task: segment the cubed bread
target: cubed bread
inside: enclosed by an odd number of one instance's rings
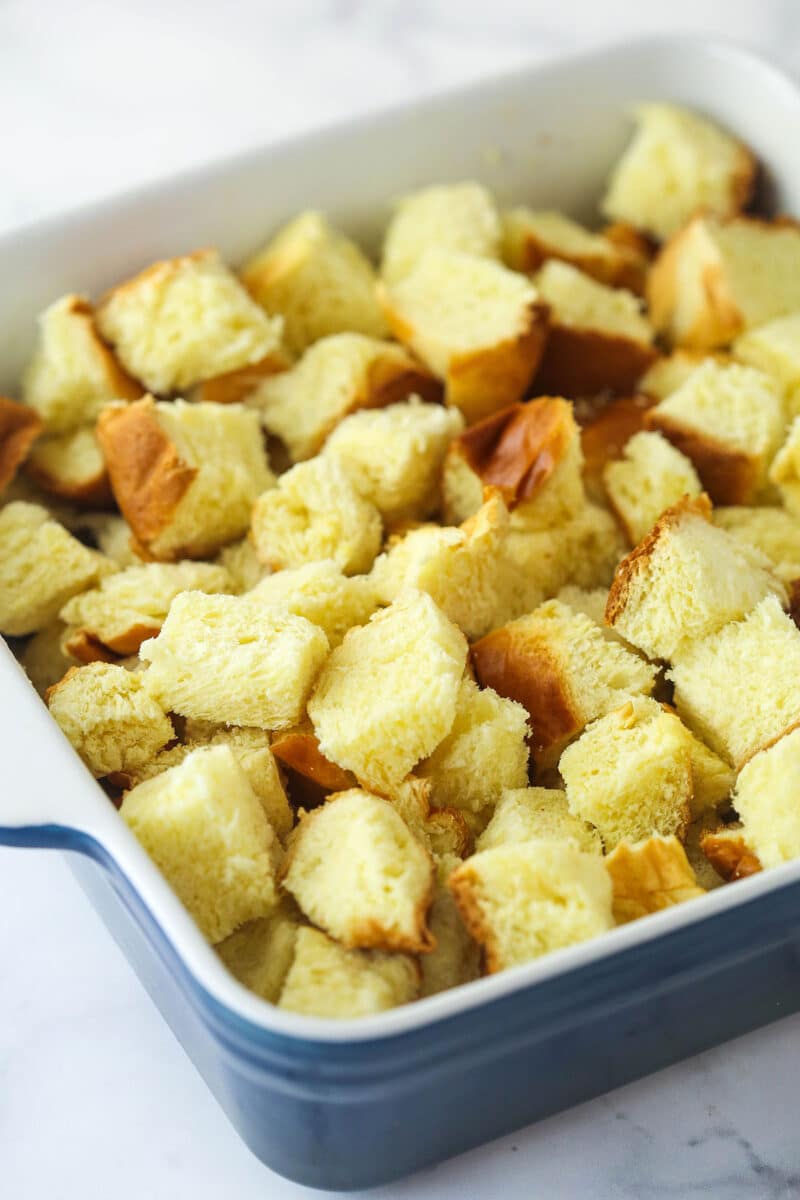
[[[20,636],[40,630],[51,623],[69,598],[96,584],[100,578],[114,569],[113,564],[102,555],[86,547],[74,537],[41,506],[15,500],[0,509],[0,632],[7,636]]]
[[[277,905],[275,862],[278,843],[263,810],[232,750],[225,745],[195,750],[181,763],[125,793],[120,813],[210,942],[218,944],[246,922],[267,916]]]
[[[722,826],[705,834],[701,839],[702,852],[715,872],[726,882],[733,882],[757,873],[763,869],[760,860],[746,841],[741,823]]]
[[[323,754],[338,765],[353,772],[363,785],[390,794],[424,758],[429,756],[453,726],[468,647],[463,634],[425,593],[410,591],[372,617],[367,625],[352,629],[326,662],[307,707]]]
[[[474,850],[474,839],[463,810],[452,807],[432,808],[433,784],[429,778],[421,778],[415,774],[409,776],[398,785],[392,788],[387,797],[423,846],[430,852],[438,868],[447,856],[455,856],[460,859]]]
[[[268,574],[270,569],[259,562],[255,549],[248,536],[221,548],[216,558],[216,562],[227,571],[232,585],[231,590],[237,594],[242,594],[251,590]]]
[[[338,460],[360,494],[378,509],[387,525],[394,526],[406,521],[421,520],[431,516],[440,507],[442,466],[449,444],[463,430],[463,420],[458,410],[435,404],[421,403],[413,397],[409,402],[393,404],[378,410],[362,411],[345,418],[328,438],[323,453]]]
[[[366,623],[378,605],[372,581],[368,576],[345,576],[338,565],[330,559],[308,563],[300,567],[286,569],[264,577],[248,594],[249,599],[269,607],[276,607],[303,617],[323,629],[332,648],[339,645],[349,629]]]
[[[638,297],[626,289],[607,287],[566,262],[549,259],[533,278],[540,298],[550,307],[550,331],[534,384],[536,393],[574,397],[594,395],[607,389],[624,393],[632,391],[640,377],[657,358],[652,329]]]
[[[168,710],[189,717],[226,724],[272,729],[288,728],[303,717],[306,701],[328,651],[328,641],[323,631],[303,618],[241,597],[184,592],[174,599],[158,636],[141,644],[140,657],[149,664],[144,676],[148,691]]]
[[[306,462],[300,463],[280,477],[276,487],[263,492],[252,507],[251,536],[260,562],[274,570],[296,567],[321,560],[334,560],[346,574],[368,572],[380,548],[382,537],[382,520],[374,505],[360,496],[341,464],[333,457],[318,456]]]
[[[448,876],[461,864],[461,859],[453,855],[447,855],[437,865],[437,884],[428,917],[428,924],[436,944],[433,951],[420,957],[421,976],[420,996],[430,996],[478,978],[480,973],[480,948],[468,932],[447,883]]]
[[[567,843],[584,853],[602,854],[603,848],[599,833],[594,827],[569,811],[566,794],[563,790],[543,787],[520,787],[504,791],[486,828],[476,841],[476,848],[479,852],[506,845],[512,846],[533,840],[553,841]]]
[[[800,413],[800,310],[775,319],[757,327],[749,329],[735,339],[732,350],[737,359],[769,374],[782,388],[787,418],[793,418]]]
[[[800,519],[800,415],[794,419],[787,436],[772,464],[769,474],[771,481],[777,485],[786,508],[795,516]]]
[[[258,411],[265,429],[284,443],[293,462],[307,459],[319,452],[328,436],[344,418],[362,409],[381,408],[416,394],[434,402],[442,397],[441,383],[400,345],[354,333],[340,333],[322,339],[310,346],[292,368],[268,378],[246,396],[246,404]]]
[[[800,226],[784,217],[770,222],[741,216],[724,222],[701,214],[695,217],[666,243],[648,275],[647,295],[652,323],[670,344],[701,349],[712,349],[729,345],[740,333],[800,309]]]
[[[531,281],[491,260],[456,251],[430,249],[424,254],[410,275],[380,290],[387,319],[397,339],[410,347],[445,385],[446,403],[460,409],[468,424],[521,399],[539,365],[547,332],[547,311]]]
[[[241,269],[240,278],[255,300],[268,313],[283,316],[285,345],[298,356],[312,343],[331,334],[353,332],[376,338],[385,336],[386,324],[375,294],[375,273],[370,262],[355,243],[332,227],[324,216],[317,212],[306,212],[289,222]]]
[[[152,393],[163,396],[184,391],[201,382],[270,358],[281,344],[282,320],[268,318],[242,287],[214,249],[204,249],[191,254],[158,262],[115,288],[99,303],[96,319],[101,336],[114,347],[122,365]]]
[[[283,899],[269,916],[246,922],[216,946],[216,951],[228,969],[240,983],[272,1004],[277,1004],[287,976],[294,959],[297,937],[301,927],[291,902]]]
[[[768,469],[784,435],[785,419],[781,390],[772,378],[757,369],[736,364],[721,364],[709,359],[694,371],[682,386],[648,411],[645,417],[645,427],[661,433],[692,461],[704,488],[716,504],[749,504],[765,487]]]
[[[292,799],[296,807],[310,809],[323,802],[331,793],[349,790],[357,785],[356,776],[327,759],[320,749],[318,740],[308,721],[279,733],[272,739],[271,750],[284,772]]]
[[[525,787],[528,779],[528,715],[522,705],[500,696],[490,688],[481,688],[469,678],[464,678],[460,687],[455,717],[452,727],[430,757],[418,766],[416,774],[431,781],[433,804],[438,807],[453,807],[477,812],[498,802],[505,789]]]
[[[547,953],[597,936],[613,926],[610,881],[599,855],[582,853],[572,845],[530,840],[514,846],[504,845],[473,855],[450,875],[449,884],[468,930],[483,949],[487,972],[492,973],[535,959]]]
[[[6,397],[0,396],[0,494],[14,478],[19,467],[26,459],[30,450],[43,428],[43,422],[36,410],[25,404],[20,404]]]
[[[381,276],[386,283],[393,284],[409,275],[427,251],[433,249],[462,252],[479,257],[496,260],[500,258],[501,228],[499,216],[492,197],[485,188],[473,181],[425,188],[406,195],[398,201],[385,235],[381,264]]]
[[[610,504],[618,517],[631,544],[636,545],[645,537],[662,513],[685,496],[698,497],[702,490],[701,482],[691,461],[658,432],[641,432],[634,435],[626,444],[623,458],[608,463],[602,476]]]
[[[106,508],[113,505],[113,497],[102,451],[93,425],[78,428],[65,433],[48,435],[39,439],[31,448],[25,467],[27,474],[45,491],[78,506],[92,508]]]
[[[766,869],[800,857],[800,729],[794,729],[751,758],[742,769],[737,780],[733,803],[742,823],[742,834],[747,845]]]
[[[645,373],[638,382],[637,386],[639,391],[658,401],[665,399],[685,383],[691,374],[701,365],[709,359],[719,362],[729,361],[727,357],[719,353],[710,356],[706,351],[681,348],[677,348],[659,358]]]
[[[389,801],[357,788],[333,795],[325,804],[304,816],[293,835],[281,875],[284,888],[291,893],[308,918],[347,948],[377,949],[417,953],[428,952],[434,945],[425,920],[434,892],[433,859]]]
[[[758,507],[732,506],[716,508],[713,514],[714,522],[739,541],[758,550],[769,559],[778,578],[787,583],[800,578],[800,513],[796,515],[778,507]]]
[[[48,691],[46,698],[51,714],[92,773],[97,777],[136,769],[153,757],[175,736],[172,724],[162,708],[144,688],[141,676],[115,664],[97,662],[81,667],[72,667],[57,684]]]
[[[223,545],[242,536],[248,528],[253,503],[273,482],[262,441],[257,414],[237,405],[173,403],[155,402],[149,397],[125,407],[106,407],[97,425],[97,435],[104,454],[115,498],[136,539],[152,559],[167,560],[210,557]]]
[[[613,913],[617,924],[624,924],[706,894],[698,884],[683,847],[676,837],[655,835],[637,843],[620,842],[604,860],[613,888]]]
[[[642,292],[648,259],[631,245],[611,240],[601,233],[593,233],[564,214],[551,210],[535,211],[525,207],[517,207],[502,214],[503,258],[507,265],[518,272],[534,273],[549,259],[564,261],[605,285],[624,287],[638,293]]]
[[[531,718],[533,752],[538,767],[554,767],[564,746],[594,719],[618,707],[628,696],[653,691],[656,669],[620,645],[610,643],[591,619],[554,600],[549,600],[532,613],[493,631],[474,645],[470,653],[478,683],[522,704]]]
[[[746,207],[755,184],[757,163],[749,149],[715,123],[685,108],[671,104],[652,102],[637,105],[633,113],[636,125],[633,138],[612,172],[602,204],[603,214],[609,219],[626,221],[660,239],[670,237],[699,209],[721,217],[732,216]]]
[[[112,352],[98,334],[92,307],[85,298],[75,295],[66,295],[49,307],[39,316],[37,343],[21,382],[24,402],[38,412],[48,433],[63,433],[92,422],[96,419],[105,403],[112,400],[133,400],[142,395],[142,386],[124,371]]]
[[[347,949],[318,930],[302,927],[297,931],[293,959],[278,1002],[279,1008],[308,1016],[332,1019],[349,1019],[379,1013],[415,1000],[419,992],[419,970],[413,958],[404,954]]]
[[[676,709],[688,726],[718,754],[738,768],[800,722],[800,696],[796,683],[800,669],[800,633],[790,617],[783,612],[777,596],[767,596],[748,615],[687,646],[667,676],[674,684]]]
[[[589,401],[589,411],[582,420],[581,445],[583,460],[583,483],[588,497],[597,504],[607,507],[608,499],[603,480],[604,471],[609,462],[622,457],[625,446],[631,438],[644,429],[646,411],[657,402],[642,392],[636,392],[629,396],[617,397],[604,396],[601,404],[597,405],[593,399]]]
[[[75,659],[63,652],[62,639],[65,627],[61,621],[56,620],[39,631],[30,638],[20,656],[20,661],[30,681],[41,696],[61,679],[70,667],[77,665]]]
[[[628,641],[652,658],[673,660],[729,622],[745,617],[764,597],[772,594],[785,599],[783,584],[771,573],[769,560],[758,551],[738,541],[710,522],[711,507],[705,495],[694,499],[685,498],[662,514],[647,537],[620,563],[609,593],[605,619]]]
[[[442,485],[446,520],[453,524],[464,521],[475,513],[483,502],[485,489],[492,488],[501,495],[509,510],[522,509],[527,526],[549,528],[575,515],[583,506],[585,499],[581,477],[582,457],[579,432],[570,403],[557,397],[541,397],[530,402],[513,405],[476,423],[454,440],[445,459]]]
[[[502,618],[503,607],[502,590],[504,563],[504,544],[508,526],[508,514],[502,499],[492,494],[482,508],[459,527],[431,525],[420,526],[397,538],[376,562],[371,576],[377,597],[388,604],[410,587],[428,593],[444,613],[471,639],[482,636]]]
[[[600,629],[606,639],[613,642],[620,642],[629,649],[633,649],[617,631],[605,623],[605,611],[609,589],[602,587],[588,589],[569,584],[559,590],[555,598],[575,612],[583,613],[591,619]]]
[[[587,727],[578,740],[565,750],[559,761],[559,770],[564,781],[570,812],[598,828],[607,851],[623,841],[635,842],[654,834],[683,836],[689,824],[693,797],[692,761],[687,738],[679,721],[655,702],[639,698],[633,698]]]

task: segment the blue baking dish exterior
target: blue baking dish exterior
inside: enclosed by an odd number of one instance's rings
[[[5,646],[0,641],[0,761],[0,844],[49,847],[66,853],[74,873],[229,1118],[253,1152],[274,1170],[303,1184],[337,1191],[365,1188],[413,1172],[800,1008],[800,864],[789,864],[524,966],[380,1016],[339,1023],[285,1014],[246,992],[227,972],[61,734]],[[612,48],[526,71],[280,146],[261,150],[0,239],[0,390],[11,389],[29,349],[34,314],[61,291],[80,289],[93,293],[151,259],[213,242],[233,261],[240,260],[277,221],[314,202],[368,242],[378,231],[388,196],[436,179],[481,178],[501,196],[585,214],[629,131],[623,109],[636,99],[665,97],[706,110],[734,128],[760,153],[781,208],[800,213],[800,167],[790,157],[800,138],[800,94],[792,81],[767,64],[735,47],[689,38],[666,38]]]

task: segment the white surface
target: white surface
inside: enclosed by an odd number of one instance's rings
[[[668,27],[727,31],[800,66],[800,15],[791,0],[755,3],[672,2],[667,19],[642,15],[632,24],[628,2],[560,3],[556,12],[531,3],[295,3],[286,5],[143,0],[126,11],[121,4],[0,3],[0,92],[6,172],[0,195],[0,229],[160,173],[341,115],[603,37]],[[56,856],[0,850],[0,952],[4,966],[0,996],[0,1193],[14,1199],[184,1196],[293,1197],[315,1194],[272,1177],[239,1142]],[[386,1198],[508,1197],[653,1197],[699,1194],[723,1198],[800,1196],[800,1165],[794,1097],[799,1020],[794,1018],[397,1186],[371,1193]]]

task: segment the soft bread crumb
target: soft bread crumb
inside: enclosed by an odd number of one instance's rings
[[[20,661],[29,679],[41,696],[61,679],[70,667],[77,665],[76,660],[63,652],[62,643],[65,625],[57,620],[45,627],[29,639],[20,657]]]
[[[285,981],[278,1004],[282,1009],[306,1015],[332,1019],[348,1019],[378,1013],[415,1000],[419,991],[419,971],[413,959],[407,955],[346,949],[318,930],[303,927],[297,932],[293,962]]]
[[[113,506],[113,498],[102,452],[92,424],[61,434],[50,435],[40,438],[31,449],[25,468],[28,475],[48,493],[82,507],[107,508]]]
[[[492,198],[487,190],[477,183],[464,182],[425,188],[402,197],[397,203],[385,235],[381,265],[381,276],[386,283],[393,284],[410,274],[427,251],[433,249],[462,252],[488,259],[499,260],[501,233],[500,220]]]
[[[566,794],[563,790],[540,787],[520,787],[504,790],[485,829],[476,842],[476,850],[482,851],[505,845],[516,845],[533,840],[564,842],[585,853],[603,854],[601,837],[595,828],[569,811]]]
[[[761,507],[732,506],[715,508],[712,520],[738,541],[755,548],[769,559],[778,578],[787,584],[800,577],[800,520],[797,515],[777,507]]]
[[[739,774],[732,803],[742,820],[742,838],[766,869],[800,857],[800,729],[795,729],[752,757]]]
[[[345,576],[335,561],[323,560],[279,571],[264,578],[247,594],[249,599],[265,606],[278,607],[302,617],[323,629],[332,648],[340,644],[348,630],[355,626],[364,625],[379,605],[372,581],[367,575]]]
[[[702,490],[701,482],[691,461],[658,433],[642,432],[636,434],[627,442],[622,459],[608,463],[604,471],[603,480],[610,503],[619,518],[632,545],[636,545],[642,540],[665,510],[676,503],[685,495],[693,497],[699,496]]]
[[[770,471],[770,478],[778,487],[786,507],[795,517],[800,518],[800,417],[796,417],[791,426],[786,439],[775,458]]]
[[[452,893],[447,885],[448,876],[461,864],[461,859],[453,855],[446,855],[437,864],[437,884],[428,918],[429,927],[436,942],[434,950],[420,958],[422,976],[420,993],[422,997],[433,995],[478,978],[480,973],[480,948],[466,929]]]
[[[535,211],[525,207],[517,207],[503,214],[503,259],[513,270],[534,273],[550,258],[566,262],[603,284],[627,288],[635,292],[642,291],[647,264],[646,256],[632,244],[612,240],[602,233],[594,233],[562,214],[554,211]]]
[[[800,311],[789,313],[743,333],[734,342],[732,350],[737,359],[770,375],[783,391],[785,412],[788,420],[800,415]]]
[[[270,915],[247,922],[217,945],[216,950],[228,969],[240,983],[272,1004],[277,1004],[293,961],[300,925],[291,903],[284,898]]]
[[[637,843],[620,842],[603,862],[612,881],[614,918],[618,926],[706,894],[704,889],[698,885],[681,843],[674,837],[664,837],[656,835]]]

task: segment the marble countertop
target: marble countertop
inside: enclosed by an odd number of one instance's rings
[[[4,169],[0,197],[0,229],[6,229],[175,169],[345,115],[599,40],[669,29],[714,32],[743,40],[800,70],[800,7],[795,0],[671,0],[670,5],[631,6],[630,0],[563,0],[557,5],[520,0],[296,0],[282,4],[258,0],[139,0],[135,7],[120,0],[0,0],[0,104]],[[318,1194],[272,1176],[241,1144],[56,854],[0,850],[0,1193],[9,1200],[144,1200],[179,1197],[293,1200]],[[724,1200],[791,1200],[800,1196],[796,1087],[800,1057],[800,1017],[791,1018],[399,1184],[369,1193],[378,1200],[492,1200],[501,1193],[510,1200],[651,1200],[695,1196]]]

